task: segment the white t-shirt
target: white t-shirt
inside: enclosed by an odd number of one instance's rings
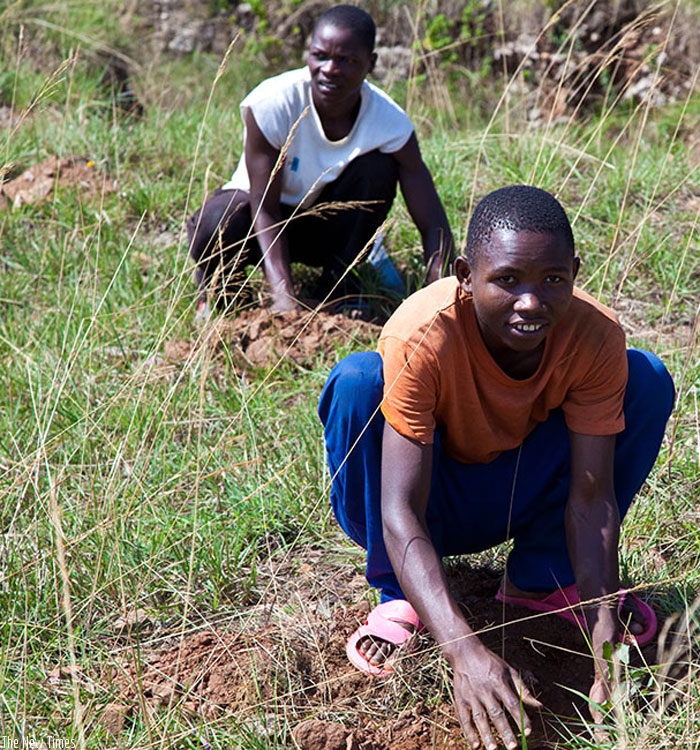
[[[263,135],[273,148],[286,151],[283,168],[281,202],[292,206],[312,204],[324,186],[336,179],[351,160],[374,150],[389,154],[400,150],[407,142],[414,130],[412,122],[404,111],[387,94],[365,80],[362,85],[360,110],[351,132],[341,140],[332,141],[327,138],[312,101],[309,68],[305,67],[290,71],[263,81],[244,98],[240,106],[242,116],[250,110]],[[230,180],[223,188],[249,191],[250,183],[244,157],[241,159]]]

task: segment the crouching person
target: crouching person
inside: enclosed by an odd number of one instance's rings
[[[455,260],[455,276],[442,279],[407,298],[382,330],[377,351],[350,355],[334,368],[321,395],[319,413],[323,426],[332,481],[331,502],[340,526],[367,551],[367,580],[381,592],[380,604],[347,643],[348,656],[357,667],[372,675],[388,676],[393,660],[417,629],[426,628],[440,645],[453,671],[456,709],[465,737],[474,745],[518,747],[517,728],[529,735],[531,724],[525,710],[539,705],[513,668],[476,638],[448,587],[441,558],[479,552],[512,538],[513,542],[498,599],[540,611],[553,611],[586,627],[596,659],[590,696],[597,704],[606,701],[609,689],[603,647],[624,637],[644,644],[654,637],[657,625],[653,610],[636,595],[620,592],[618,545],[621,522],[655,462],[674,400],[673,382],[661,361],[649,352],[626,349],[625,336],[613,313],[574,285],[579,266],[568,216],[555,198],[542,189],[519,185],[493,191],[479,203],[470,222],[465,255]]]

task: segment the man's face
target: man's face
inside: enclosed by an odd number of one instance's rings
[[[311,74],[312,97],[317,110],[331,113],[354,106],[358,101],[363,81],[373,68],[376,58],[353,34],[349,29],[323,23],[316,31],[312,38],[307,59],[307,63]]]
[[[566,313],[572,298],[574,281],[579,267],[579,259],[574,257],[570,245],[558,234],[505,230],[494,231],[487,245],[482,247],[471,268],[464,257],[459,259],[456,268],[458,278],[463,289],[472,294],[475,312],[481,333],[488,349],[497,362],[513,362],[519,356],[526,357],[542,350],[546,337]]]

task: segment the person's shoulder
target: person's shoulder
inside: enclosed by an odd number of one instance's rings
[[[574,294],[571,307],[571,312],[574,318],[583,325],[600,325],[604,327],[615,328],[622,330],[617,316],[613,310],[599,301],[590,294],[577,287],[574,290]]]
[[[389,319],[382,330],[381,337],[394,337],[406,340],[417,334],[422,336],[424,331],[428,334],[440,317],[451,315],[458,303],[460,297],[458,280],[453,275],[438,280],[415,292],[405,299]]]
[[[300,84],[304,84],[310,81],[310,74],[307,66],[302,67],[289,70],[281,73],[268,80],[276,80],[281,85],[286,85],[290,86]]]
[[[386,92],[377,85],[366,79],[363,83],[363,90],[365,95],[374,107],[393,112],[408,119],[408,115],[402,107]]]
[[[600,357],[603,353],[620,355],[626,351],[626,335],[614,311],[583,290],[576,288],[570,307],[565,317],[557,326],[556,339],[565,350],[572,348],[582,357],[586,353],[594,358]]]
[[[303,89],[309,80],[309,75],[307,66],[300,68],[289,70],[263,80],[249,92],[243,101],[244,103],[252,101],[259,100],[272,95],[278,96],[283,93]]]

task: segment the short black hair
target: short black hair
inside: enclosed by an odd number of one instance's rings
[[[526,185],[514,185],[498,189],[486,195],[478,204],[469,223],[465,254],[470,265],[477,260],[482,247],[487,244],[493,232],[498,230],[525,231],[560,235],[571,246],[572,256],[574,252],[574,238],[569,220],[564,209],[554,196],[542,189]]]
[[[321,14],[317,19],[313,29],[313,35],[322,25],[330,25],[350,30],[355,38],[371,53],[375,50],[376,27],[373,19],[367,12],[360,8],[352,5],[343,4],[332,7]]]

